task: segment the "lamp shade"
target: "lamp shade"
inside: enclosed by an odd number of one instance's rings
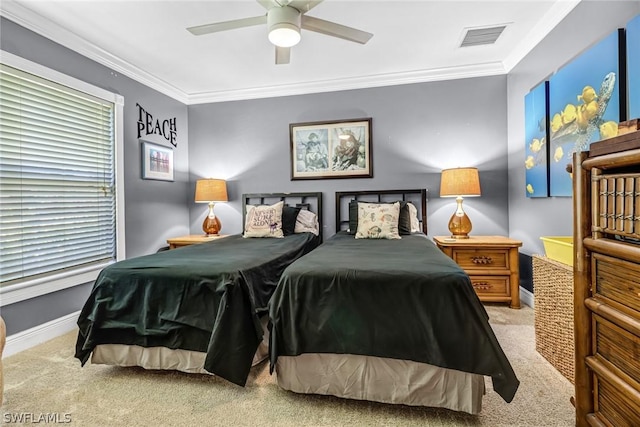
[[[478,171],[477,168],[454,168],[442,170],[441,176],[440,197],[456,197],[461,196],[465,197],[472,196],[480,196],[481,194]]]
[[[221,179],[204,179],[196,181],[195,202],[199,203],[220,202],[227,202],[228,198],[226,185],[226,181]]]

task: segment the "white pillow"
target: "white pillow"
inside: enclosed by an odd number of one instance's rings
[[[243,237],[261,237],[284,238],[282,226],[282,214],[284,202],[281,201],[272,205],[261,205],[257,206],[251,205],[247,205],[247,209],[245,221],[245,231]]]
[[[299,233],[308,232],[312,233],[317,236],[319,235],[319,226],[318,219],[316,214],[310,211],[305,209],[301,209],[298,213],[294,229],[294,233]]]
[[[398,228],[398,224],[400,208],[400,202],[385,204],[364,203],[358,202],[358,224],[355,239],[400,239]]]
[[[421,232],[420,225],[417,215],[417,209],[413,203],[409,202],[407,204],[409,210],[411,226],[410,224],[410,228],[411,233],[417,232]]]

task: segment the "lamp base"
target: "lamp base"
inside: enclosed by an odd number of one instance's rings
[[[215,216],[211,219],[208,215],[204,220],[202,229],[207,236],[212,235],[217,235],[221,228],[221,223],[219,219]]]
[[[204,233],[208,236],[213,235],[217,235],[221,228],[221,222],[214,213],[214,203],[209,201],[209,211],[203,222],[203,229]]]
[[[452,216],[449,222],[448,227],[451,233],[451,237],[455,239],[469,239],[468,233],[471,231],[472,227],[471,221],[462,208],[462,197],[459,197],[456,199],[457,203],[457,210]]]

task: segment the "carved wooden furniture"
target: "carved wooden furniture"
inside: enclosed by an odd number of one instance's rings
[[[437,246],[467,272],[471,279],[474,289],[482,302],[509,302],[511,308],[520,308],[519,285],[519,269],[518,248],[522,246],[522,242],[500,236],[470,236],[466,239],[453,239],[443,236],[437,236],[433,239]]]
[[[640,426],[640,132],[634,132],[635,136],[631,141],[628,134],[592,144],[591,151],[574,155],[573,169],[574,189],[574,291],[576,364],[575,401],[577,426]]]

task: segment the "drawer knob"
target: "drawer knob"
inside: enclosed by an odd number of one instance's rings
[[[472,283],[473,288],[479,290],[489,290],[492,286],[490,283],[486,282],[476,282]]]
[[[490,264],[493,262],[491,257],[487,256],[474,256],[476,257],[472,257],[471,259],[474,264]]]

